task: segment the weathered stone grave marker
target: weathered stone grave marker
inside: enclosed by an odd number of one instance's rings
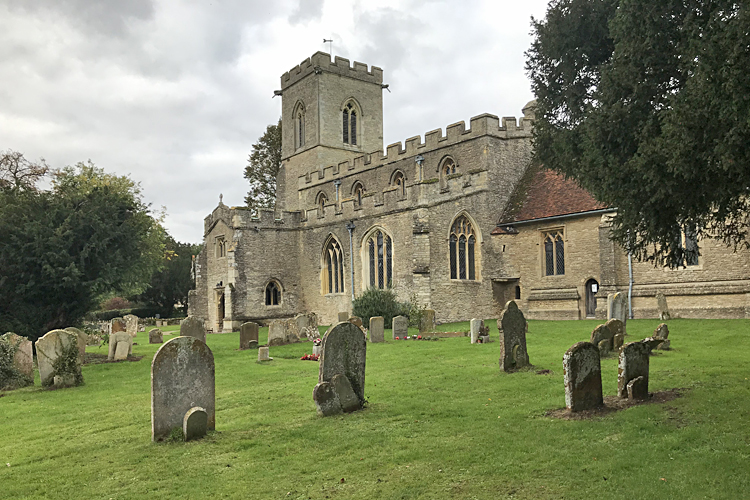
[[[668,340],[669,332],[668,327],[666,323],[661,323],[654,332],[653,338],[663,341],[656,346],[656,349],[661,350],[670,350],[670,340]]]
[[[401,339],[408,335],[408,318],[401,316],[395,316],[392,321],[392,335],[394,340],[397,336]]]
[[[126,332],[120,331],[110,335],[109,340],[108,359],[117,361],[126,359],[132,353],[133,337]]]
[[[110,328],[109,333],[111,334],[122,331],[126,332],[127,328],[125,320],[121,318],[113,318],[110,323]]]
[[[592,343],[586,342],[580,342],[575,344],[564,354],[563,361],[566,407],[574,412],[592,409],[603,405],[603,397],[599,348]]]
[[[628,314],[628,295],[624,292],[615,292],[617,293],[607,295],[607,319],[619,319],[623,325],[623,333],[625,333]]]
[[[347,321],[357,326],[361,329],[363,328],[363,322],[361,318],[357,316],[353,316],[347,319]]]
[[[34,382],[33,359],[32,344],[28,339],[9,332],[0,337],[0,390],[10,390],[32,385]]]
[[[618,368],[618,396],[624,398],[628,398],[628,391],[627,387],[629,382],[634,379],[642,376],[644,379],[645,389],[646,393],[648,389],[649,365],[649,356],[650,348],[645,342],[632,342],[623,346],[620,352]]]
[[[613,348],[613,333],[606,324],[604,325],[598,325],[591,334],[590,343],[598,347],[601,357],[606,357]]]
[[[215,370],[213,354],[205,342],[190,336],[181,336],[172,339],[163,344],[156,353],[152,362],[151,377],[152,441],[159,441],[169,437],[174,429],[182,429],[184,433],[192,418],[189,414],[193,415],[201,410],[206,413],[206,430],[215,430]],[[194,423],[198,426],[201,416],[196,414]]]
[[[319,372],[319,381],[313,391],[313,396],[319,415],[326,416],[346,411],[354,411],[361,408],[365,401],[364,394],[366,351],[366,341],[359,327],[349,322],[342,322],[330,328],[323,338]],[[348,390],[349,386],[356,397],[354,400]],[[338,375],[342,376],[333,380]]]
[[[484,323],[482,319],[471,319],[470,323],[470,327],[471,343],[472,344],[476,343],[478,339],[481,334],[484,327]]]
[[[139,323],[139,319],[137,316],[130,314],[123,316],[123,318],[126,324],[126,329],[127,333],[134,337],[137,335]]]
[[[187,336],[195,338],[205,343],[206,341],[206,331],[203,320],[194,316],[188,316],[188,317],[180,321],[180,336]]]
[[[435,311],[430,309],[426,309],[421,319],[419,333],[429,333],[435,331]]]
[[[384,319],[382,316],[370,317],[369,327],[370,341],[373,343],[377,343],[384,342]]]
[[[243,349],[258,348],[259,326],[256,322],[244,322],[240,328],[240,349],[245,350]]]
[[[506,305],[497,322],[498,326],[501,348],[501,356],[499,360],[500,369],[506,371],[510,371],[530,364],[527,351],[525,331],[526,333],[526,321],[523,313],[519,310],[515,301],[510,300]]]
[[[36,341],[37,360],[42,386],[67,387],[81,385],[83,380],[76,336],[63,330],[52,330]]]
[[[296,327],[296,335],[299,340],[306,341],[311,340],[307,334],[310,329],[314,329],[317,330],[318,326],[318,320],[317,315],[313,312],[296,315],[294,319]]]
[[[183,436],[185,441],[189,441],[202,438],[207,434],[208,428],[208,413],[203,407],[194,407],[188,410],[183,419]]]
[[[656,297],[657,301],[657,305],[659,316],[660,321],[666,321],[671,319],[671,315],[669,311],[666,296],[661,292],[657,292]]]
[[[274,359],[269,356],[269,347],[267,346],[262,346],[264,347],[259,347],[258,354],[258,361],[260,362],[273,360]]]
[[[149,331],[149,343],[152,344],[159,344],[163,343],[163,331],[157,328],[154,328]]]
[[[344,322],[348,321],[349,317],[350,317],[349,312],[345,311],[338,313],[338,322]]]
[[[77,328],[73,327],[66,327],[64,330],[76,336],[77,344],[79,352],[79,360],[82,365],[84,363],[85,355],[85,349],[88,342],[88,336],[84,332]]]

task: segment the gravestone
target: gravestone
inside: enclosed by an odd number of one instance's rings
[[[208,429],[208,413],[203,407],[194,407],[187,411],[183,419],[183,433],[184,441],[190,441],[204,437],[207,433]]]
[[[420,323],[420,333],[429,333],[435,331],[435,311],[430,309],[426,309],[423,313]]]
[[[186,336],[195,338],[205,343],[206,341],[206,331],[203,320],[194,316],[186,316],[188,317],[180,321],[180,336]]]
[[[271,346],[283,345],[288,343],[287,320],[274,320],[269,324],[268,339],[268,345]]]
[[[10,332],[9,332],[0,337],[0,390],[10,390],[19,388],[34,384],[33,355],[31,342],[27,339]]]
[[[667,340],[669,335],[669,331],[668,327],[666,323],[662,323],[655,329],[653,337],[658,339]]]
[[[163,331],[157,328],[154,328],[149,331],[149,343],[152,344],[159,344],[163,343]]]
[[[52,330],[36,341],[37,360],[42,386],[47,387],[51,386],[60,387],[65,387],[81,385],[83,380],[78,354],[77,340],[75,335],[63,330]]]
[[[470,328],[471,342],[472,344],[476,343],[481,333],[481,329],[484,328],[484,323],[482,319],[471,319],[470,324]]]
[[[499,360],[500,369],[506,371],[510,371],[530,364],[528,357],[525,332],[526,332],[526,321],[523,313],[519,310],[515,301],[510,300],[506,305],[497,322],[501,347],[501,356]]]
[[[258,361],[269,361],[273,359],[269,355],[269,347],[265,346],[263,347],[259,347],[258,354]]]
[[[344,322],[331,327],[323,338],[319,372],[319,380],[313,392],[313,397],[320,415],[326,416],[343,411],[353,411],[362,407],[365,401],[364,394],[366,354],[366,341],[360,329],[355,324]],[[347,389],[350,385],[356,397],[356,405],[352,402]],[[335,375],[345,376],[346,382],[338,378],[334,380]],[[345,392],[338,394],[337,389]]]
[[[109,342],[108,359],[118,361],[127,359],[128,355],[132,354],[133,337],[126,332],[119,331],[110,335]]]
[[[196,406],[206,410],[207,420],[206,426],[209,431],[215,429],[215,373],[214,358],[210,349],[202,340],[189,336],[179,336],[168,341],[160,347],[153,358],[151,370],[151,393],[152,441],[159,441],[169,437],[173,429],[184,429],[186,414]]]
[[[599,346],[601,342],[606,342],[607,352],[613,348],[613,335],[614,335],[607,325],[604,325],[598,325],[593,331],[590,338],[590,343],[596,346]]]
[[[618,334],[613,336],[613,350],[619,350],[624,344],[624,334]]]
[[[573,412],[592,409],[603,405],[603,397],[599,348],[590,342],[577,342],[564,354],[563,363],[566,407]]]
[[[377,343],[384,342],[384,318],[381,316],[377,316],[375,317],[371,317],[369,322],[370,342]]]
[[[627,386],[630,381],[638,377],[643,376],[645,381],[646,391],[648,387],[649,367],[649,355],[650,349],[648,345],[642,342],[632,342],[623,346],[620,352],[618,368],[618,396],[624,398],[628,398]]]
[[[322,353],[322,345],[314,345],[312,350],[312,354],[315,355],[320,356]]]
[[[647,379],[642,376],[640,376],[631,380],[627,385],[627,395],[628,399],[635,399],[639,400],[648,399],[648,384]]]
[[[656,296],[657,302],[657,306],[660,320],[665,321],[670,320],[671,316],[668,307],[666,296],[661,292],[657,292]]]
[[[612,348],[614,349],[619,348],[622,344],[616,347],[614,344],[614,340],[615,336],[620,335],[624,338],[625,332],[625,326],[621,320],[613,318],[608,320],[605,324],[609,330],[612,337]]]
[[[338,322],[344,322],[348,321],[349,317],[350,317],[348,312],[339,312],[338,315]]]
[[[68,327],[63,330],[76,335],[77,344],[79,352],[79,360],[82,365],[84,363],[85,353],[85,349],[88,342],[88,336],[84,332],[77,328],[73,327]]]
[[[603,340],[599,342],[598,346],[600,357],[606,357],[609,355],[611,348],[611,342],[607,340]]]
[[[394,340],[397,337],[402,338],[408,335],[408,318],[403,316],[395,316],[392,321],[392,335]]]
[[[127,328],[125,320],[121,318],[115,318],[111,320],[109,334],[111,334],[122,331],[127,331]]]
[[[139,318],[137,316],[130,314],[123,316],[126,324],[126,329],[127,333],[134,337],[137,335]]]
[[[240,330],[240,349],[257,348],[258,344],[259,329],[259,325],[254,322],[246,322],[241,325]]]
[[[363,322],[361,318],[357,316],[353,316],[347,319],[347,321],[357,326],[361,329],[363,328]]]
[[[298,339],[304,341],[310,340],[306,332],[311,328],[317,330],[318,324],[318,320],[317,315],[313,312],[296,315],[294,319],[296,327],[296,334]]]
[[[609,294],[607,298],[607,308],[608,320],[613,318],[618,319],[623,323],[623,332],[625,332],[628,315],[628,295],[624,292],[617,292],[613,294]]]

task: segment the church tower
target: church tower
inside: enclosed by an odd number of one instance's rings
[[[281,77],[282,112],[282,163],[277,180],[277,209],[292,211],[305,209],[300,204],[298,189],[298,178],[312,170],[352,159],[361,155],[383,149],[383,136],[382,69],[372,66],[368,72],[368,65],[356,62],[351,67],[348,59],[337,57],[332,62],[329,54],[318,52]]]

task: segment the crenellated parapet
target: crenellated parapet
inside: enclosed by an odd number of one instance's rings
[[[325,184],[343,176],[354,175],[411,157],[426,154],[439,149],[486,136],[494,137],[502,140],[527,139],[531,137],[533,120],[533,108],[528,105],[524,109],[525,115],[518,120],[514,117],[505,117],[501,119],[494,115],[484,114],[471,118],[468,130],[463,121],[446,126],[445,136],[440,128],[426,133],[423,141],[421,135],[407,139],[404,143],[398,142],[387,146],[385,153],[381,150],[356,157],[351,161],[345,161],[332,165],[322,166],[318,169],[309,171],[298,178],[298,189],[308,189],[317,185]]]
[[[276,211],[272,209],[262,209],[254,211],[246,207],[227,207],[226,205],[220,204],[211,214],[204,219],[204,236],[208,234],[219,220],[223,221],[226,225],[233,229],[253,229],[258,230],[265,229],[294,228],[299,227],[302,219],[302,213],[298,211]]]
[[[383,72],[381,68],[373,66],[368,70],[367,64],[361,63],[355,61],[350,67],[350,62],[348,59],[336,56],[332,62],[330,54],[318,51],[301,63],[282,75],[281,80],[282,91],[297,82],[309,75],[316,72],[328,72],[372,83],[381,84],[383,80]]]

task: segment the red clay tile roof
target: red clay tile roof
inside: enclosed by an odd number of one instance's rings
[[[531,167],[518,184],[498,225],[579,213],[609,208],[606,204],[601,203],[596,200],[574,180],[566,179],[560,174],[544,168],[535,168]],[[508,229],[498,227],[491,234],[508,234]]]

